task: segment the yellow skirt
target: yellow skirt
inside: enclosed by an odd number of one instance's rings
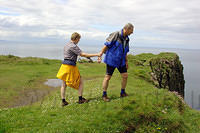
[[[66,85],[70,87],[75,89],[79,89],[80,81],[80,75],[79,71],[77,67],[72,65],[62,64],[57,74],[57,78],[62,79],[60,80],[66,81]]]

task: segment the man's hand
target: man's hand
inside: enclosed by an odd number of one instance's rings
[[[99,54],[100,58],[103,54],[103,53],[102,50]]]
[[[101,63],[102,59],[101,55],[100,57],[99,55],[98,58],[97,62],[100,63]]]
[[[107,49],[108,49],[107,46],[104,46],[99,54],[98,59],[98,63],[101,63],[102,59],[102,56]]]
[[[128,61],[126,61],[126,67],[128,70]]]

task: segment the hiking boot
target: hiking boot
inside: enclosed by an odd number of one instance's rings
[[[69,103],[65,101],[63,102],[62,103],[62,107],[63,107],[69,104]]]
[[[89,102],[90,101],[84,98],[81,99],[83,100],[79,100],[78,103],[80,104]]]
[[[128,95],[125,91],[124,93],[120,93],[120,97],[124,97],[128,96]]]
[[[106,96],[102,96],[103,101],[108,102],[111,100]]]

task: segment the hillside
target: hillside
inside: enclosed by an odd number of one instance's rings
[[[129,67],[128,71],[129,75],[128,82],[126,90],[129,96],[124,98],[119,98],[121,78],[118,71],[115,72],[110,82],[108,90],[108,95],[111,99],[111,101],[106,103],[101,100],[102,90],[101,86],[105,71],[105,65],[96,63],[78,63],[79,70],[85,81],[84,88],[84,97],[89,98],[91,102],[80,105],[76,103],[78,98],[76,90],[69,88],[66,91],[66,99],[70,104],[62,109],[61,103],[59,87],[54,88],[44,85],[44,82],[48,79],[54,78],[60,66],[61,61],[57,60],[51,60],[39,58],[31,58],[33,57],[22,58],[10,55],[8,56],[0,56],[0,133],[19,133],[23,132],[52,133],[69,133],[88,133],[92,132],[99,133],[133,132],[138,133],[196,133],[200,132],[200,115],[199,111],[194,110],[182,102],[182,99],[180,98],[174,93],[162,88],[158,89],[154,84],[149,73],[150,71],[149,60],[157,55],[151,54],[142,54],[137,56],[129,55]],[[167,53],[167,56],[174,56],[174,53]],[[34,92],[31,96],[30,92]],[[25,99],[30,96],[32,98]],[[23,101],[30,101],[28,102],[21,102]],[[20,105],[27,105],[21,107]]]

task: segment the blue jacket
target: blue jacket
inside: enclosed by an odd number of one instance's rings
[[[104,44],[104,46],[105,44],[108,48],[105,54],[106,54],[104,59],[104,63],[105,63],[111,66],[116,67],[121,67],[125,65],[125,60],[126,56],[129,51],[129,40],[128,36],[124,37],[123,36],[123,30],[119,31],[111,33]]]

